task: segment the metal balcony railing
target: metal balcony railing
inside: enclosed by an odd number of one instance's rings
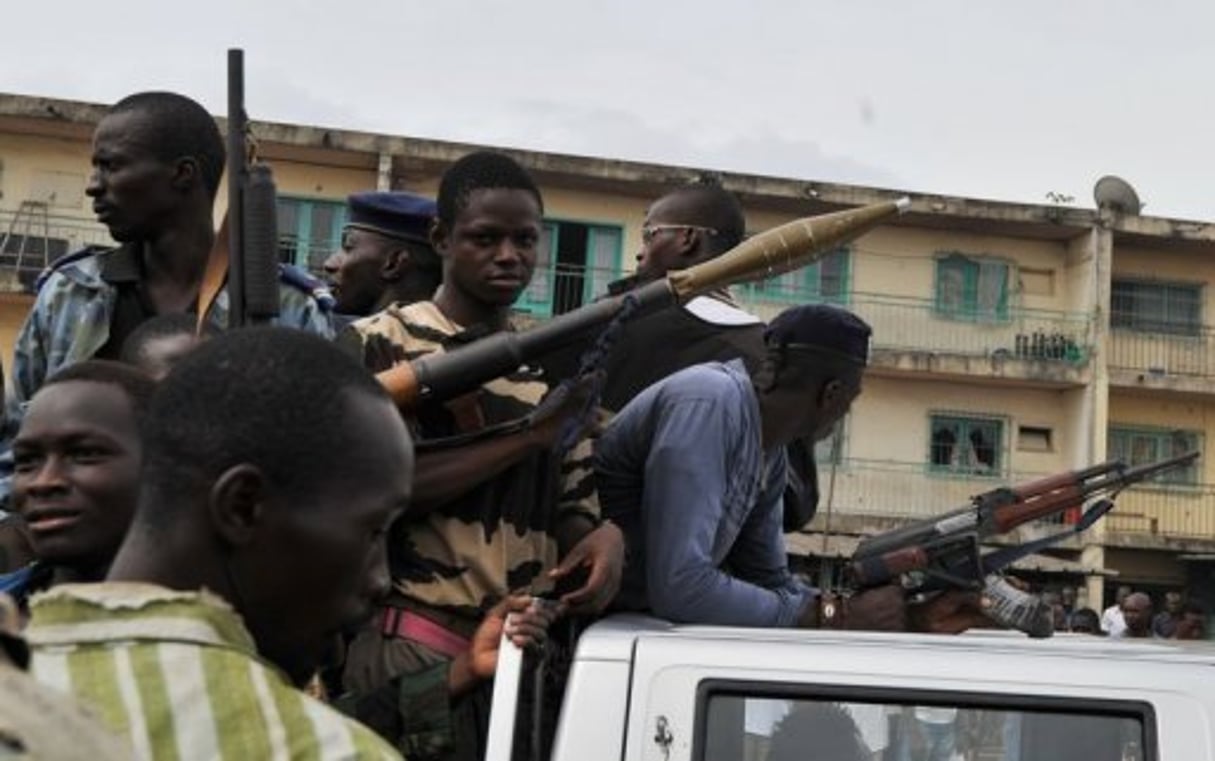
[[[1215,376],[1215,328],[1193,325],[1162,326],[1158,331],[1113,328],[1109,339],[1108,364],[1110,369],[1136,372],[1155,376],[1206,377]]]
[[[868,322],[873,329],[872,348],[921,352],[942,355],[1040,360],[1083,366],[1091,357],[1092,321],[1085,315],[1060,311],[1009,308],[997,313],[983,314],[941,310],[932,300],[906,299],[858,292],[842,304]],[[765,302],[750,296],[745,306],[768,319],[790,303]],[[805,302],[822,300],[808,293]]]
[[[929,518],[970,503],[972,497],[1001,486],[1026,482],[1049,475],[1045,473],[1023,472],[1004,473],[990,477],[969,473],[956,473],[938,469],[926,463],[849,459],[840,463],[836,468],[834,491],[830,491],[831,465],[824,463],[819,464],[819,516],[825,514],[830,496],[832,514],[909,519]]]
[[[1196,484],[1192,485],[1160,485],[1140,486],[1124,491],[1117,500],[1117,506],[1107,518],[1107,529],[1110,533],[1143,535],[1179,539],[1215,540],[1215,484]]]
[[[0,207],[0,272],[5,276],[1,279],[7,288],[19,287],[30,290],[38,276],[48,265],[64,254],[90,245],[114,245],[107,230],[90,215],[35,212],[31,214],[23,212],[17,220],[17,209]]]

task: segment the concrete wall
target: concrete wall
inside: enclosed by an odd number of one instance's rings
[[[1012,387],[995,387],[951,382],[870,377],[865,380],[863,394],[855,404],[848,423],[845,456],[851,459],[896,461],[906,463],[925,463],[929,457],[930,412],[969,412],[980,417],[998,417],[1004,420],[1005,468],[1017,473],[1047,473],[1070,467],[1071,437],[1073,433],[1069,424],[1066,392]],[[1017,426],[1045,427],[1052,429],[1052,452],[1019,451],[1017,441]]]
[[[1068,281],[1064,273],[1067,249],[1063,243],[974,234],[962,231],[945,231],[887,226],[868,233],[852,244],[854,292],[932,300],[935,296],[935,263],[939,254],[957,252],[968,256],[997,259],[1012,264],[1009,286],[1009,306],[1033,309],[1068,310],[1073,302],[1067,292]]]
[[[52,213],[65,214],[83,213],[91,209],[84,195],[84,190],[90,170],[90,147],[88,143],[76,140],[40,137],[0,132],[0,207],[15,210],[23,200],[48,200],[43,190],[60,189],[52,203]]]

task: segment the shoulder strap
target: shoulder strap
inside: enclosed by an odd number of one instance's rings
[[[208,312],[226,283],[229,266],[229,221],[228,214],[225,212],[208,259],[203,281],[198,293],[196,331],[201,334]]]

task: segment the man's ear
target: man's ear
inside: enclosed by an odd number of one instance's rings
[[[242,546],[251,542],[267,516],[267,503],[270,498],[270,483],[262,470],[250,464],[242,464],[233,467],[221,474],[210,491],[208,508],[213,528],[229,546]]]
[[[429,236],[432,247],[440,256],[446,256],[449,244],[450,232],[439,218],[435,218],[432,224]]]
[[[187,191],[196,184],[200,184],[202,181],[200,168],[196,159],[189,157],[185,157],[180,159],[175,163],[172,184],[177,191]]]
[[[403,247],[388,251],[380,271],[381,279],[387,282],[395,282],[404,278],[410,264],[410,253],[407,248]]]
[[[753,382],[756,388],[761,392],[770,392],[776,387],[780,372],[784,364],[784,354],[782,350],[770,349],[766,353],[754,375]]]
[[[832,379],[824,383],[819,392],[819,398],[818,400],[820,409],[826,409],[831,407],[831,405],[839,403],[844,396],[845,390],[843,383],[837,379]]]

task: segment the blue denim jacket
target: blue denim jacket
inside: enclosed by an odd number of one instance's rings
[[[646,610],[673,621],[740,626],[792,626],[816,592],[794,580],[788,569],[782,527],[782,497],[788,465],[783,447],[766,453],[762,448],[758,400],[742,361],[695,365],[654,384],[624,407],[596,444],[595,469],[602,514],[617,523],[625,534],[629,553],[619,603],[622,608]]]

